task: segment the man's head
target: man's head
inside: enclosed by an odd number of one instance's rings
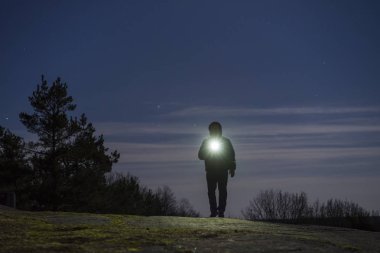
[[[209,125],[209,130],[210,136],[214,137],[218,137],[222,136],[222,127],[220,123],[215,121],[213,122]]]

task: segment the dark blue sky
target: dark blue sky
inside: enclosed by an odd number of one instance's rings
[[[313,198],[337,197],[351,199],[370,209],[379,209],[380,189],[380,102],[380,2],[376,1],[49,1],[22,1],[0,0],[0,125],[8,127],[26,138],[30,138],[18,119],[18,112],[31,110],[27,100],[43,73],[50,82],[58,76],[69,84],[69,92],[78,104],[77,111],[86,113],[100,133],[104,133],[108,145],[121,151],[121,162],[114,168],[119,171],[129,171],[140,177],[141,181],[151,187],[166,184],[174,189],[178,197],[187,197],[205,215],[207,205],[204,171],[196,155],[201,139],[207,135],[207,126],[210,121],[219,120],[223,124],[225,134],[231,138],[237,152],[238,174],[230,182],[229,212],[235,216],[260,189],[273,188],[294,191],[304,190]]]

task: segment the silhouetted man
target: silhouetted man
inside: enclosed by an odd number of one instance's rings
[[[236,164],[235,157],[235,153],[232,145],[229,139],[222,136],[222,125],[218,122],[212,122],[209,126],[210,137],[206,138],[202,143],[198,153],[199,160],[205,160],[205,166],[209,201],[211,214],[210,217],[224,217],[227,195],[227,189],[228,173],[229,171],[232,178],[235,174]],[[217,206],[215,191],[218,186],[219,194],[219,206]]]

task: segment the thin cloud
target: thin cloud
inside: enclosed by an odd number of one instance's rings
[[[163,162],[167,163],[176,162],[182,162],[193,161],[197,159],[197,152],[198,146],[191,145],[177,144],[168,144],[146,143],[132,143],[108,142],[107,145],[113,149],[117,149],[121,154],[120,162],[140,163],[150,163],[154,162],[158,163]]]
[[[278,124],[267,124],[250,124],[244,125],[234,126],[227,130],[231,134],[237,136],[249,136],[256,135],[254,136],[267,135],[294,135],[317,134],[328,134],[339,133],[362,132],[380,132],[380,126],[375,125],[367,123],[368,124],[359,125],[355,124],[351,125],[347,124],[312,124],[308,123]]]
[[[189,117],[200,116],[223,117],[230,117],[253,116],[276,115],[291,115],[314,114],[337,114],[360,113],[380,113],[380,107],[290,107],[268,108],[260,108],[238,107],[224,107],[202,106],[198,107],[191,107],[176,111],[166,114],[166,116],[173,117]]]
[[[248,138],[251,136],[276,135],[292,135],[344,133],[363,132],[380,132],[380,126],[369,122],[359,124],[354,122],[346,122],[343,124],[315,124],[298,122],[296,123],[280,123],[276,124],[272,123],[257,123],[248,122],[237,125],[232,125],[223,131],[228,135],[237,137],[244,136]],[[107,122],[103,123],[96,123],[97,132],[104,134],[106,136],[114,136],[145,135],[197,135],[202,136],[207,135],[207,127],[193,126],[195,125],[184,123],[176,123],[178,124],[165,123],[158,125],[139,123],[111,122]]]
[[[106,135],[131,134],[192,134],[204,132],[204,129],[199,127],[195,125],[188,124],[184,124],[160,123],[161,124],[153,123],[148,123],[126,122],[97,122],[96,125],[97,131]]]
[[[289,147],[285,148],[276,148],[273,144],[273,147],[264,149],[254,144],[249,145],[245,145],[240,147],[240,151],[239,158],[245,160],[251,160],[255,161],[262,160],[268,160],[275,161],[273,160],[288,161],[298,161],[303,163],[306,161],[319,161],[326,160],[334,158],[345,159],[350,159],[355,158],[362,159],[372,157],[377,157],[380,153],[380,147],[363,147],[359,148],[349,147],[332,148],[324,147],[316,148],[312,147],[306,148],[293,148]]]
[[[107,136],[132,136],[141,135],[145,136],[152,135],[184,135],[202,136],[207,135],[207,123],[198,118],[206,117],[210,119],[220,118],[229,125],[224,130],[226,134],[233,136],[247,136],[299,134],[327,134],[331,133],[368,132],[380,132],[379,120],[380,107],[320,107],[268,108],[260,109],[241,107],[242,108],[226,107],[216,107],[204,106],[202,107],[192,107],[157,116],[152,116],[151,121],[145,122],[96,122],[97,131]],[[228,117],[240,117],[238,123]],[[291,119],[277,117],[293,115]],[[277,121],[281,118],[281,122],[275,123],[272,121]],[[317,114],[323,117],[312,117]],[[168,117],[172,117],[170,121],[166,120]],[[195,123],[190,123],[191,119]]]

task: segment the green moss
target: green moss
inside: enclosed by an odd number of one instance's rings
[[[361,250],[360,249],[351,245],[347,244],[348,245],[342,245],[342,247],[344,250],[348,250],[353,252],[357,252]]]
[[[231,248],[238,247],[241,242],[256,243],[264,242],[261,247],[271,247],[276,244],[266,244],[267,240],[277,242],[276,247],[287,247],[287,242],[292,242],[295,249],[302,249],[308,245],[321,248],[327,247],[341,249],[349,251],[359,251],[357,247],[347,243],[343,237],[331,238],[323,232],[300,226],[293,226],[229,219],[192,218],[174,217],[147,217],[128,215],[102,215],[83,213],[0,211],[0,252],[92,252],[138,252],[147,249],[162,252],[192,252],[206,242],[210,243],[211,247],[222,247],[227,246]],[[232,244],[238,240],[239,244]]]

